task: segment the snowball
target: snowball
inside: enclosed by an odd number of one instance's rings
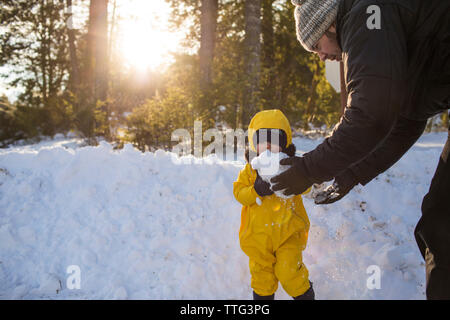
[[[262,179],[270,184],[272,188],[271,178],[277,176],[285,171],[291,167],[288,165],[280,165],[280,161],[290,157],[286,154],[281,152],[279,153],[274,153],[269,150],[266,150],[256,157],[251,161],[251,166],[256,170],[257,170]],[[278,197],[286,199],[294,196],[285,196],[283,193],[284,190],[280,190],[275,192]]]

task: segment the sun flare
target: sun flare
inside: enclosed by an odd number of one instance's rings
[[[171,32],[169,29],[169,24],[170,6],[163,0],[135,0],[126,2],[123,6],[124,15],[119,24],[119,37],[118,46],[122,59],[126,66],[142,71],[150,69],[155,69],[171,61],[170,52],[176,51],[179,47],[182,35],[181,33]]]

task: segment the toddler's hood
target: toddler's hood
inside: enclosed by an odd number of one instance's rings
[[[287,147],[292,143],[292,133],[291,128],[289,122],[287,118],[281,111],[277,109],[272,110],[265,110],[257,113],[252,119],[249,125],[248,130],[248,135],[249,145],[252,151],[256,152],[256,146],[253,145],[253,136],[257,130],[262,129],[280,129],[284,131],[287,136]]]

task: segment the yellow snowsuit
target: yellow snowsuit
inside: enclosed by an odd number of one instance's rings
[[[247,163],[244,169],[240,171],[237,181],[234,182],[233,191],[235,197],[243,206],[241,213],[241,224],[239,233],[240,245],[245,254],[249,256],[249,264],[251,276],[251,286],[256,293],[261,296],[266,296],[274,294],[278,287],[278,280],[290,296],[294,297],[304,294],[310,287],[307,270],[302,260],[302,252],[306,246],[310,223],[308,218],[300,195],[287,199],[282,199],[273,194],[268,196],[260,197],[256,192],[253,186],[258,173]],[[266,110],[255,115],[249,126],[249,144],[251,149],[256,152],[252,140],[252,136],[258,129],[267,128],[281,129],[286,132],[289,146],[292,142],[292,134],[288,120],[280,110]],[[256,203],[257,197],[261,200],[261,206]]]

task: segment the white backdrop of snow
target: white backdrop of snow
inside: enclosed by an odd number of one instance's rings
[[[82,147],[76,138],[58,138],[33,145],[18,146],[0,150],[0,299],[251,299],[248,259],[240,249],[238,238],[241,205],[233,198],[233,184],[245,161],[226,162],[212,156],[202,159],[189,158],[191,164],[176,162],[173,154],[160,150],[153,153],[141,153],[129,145],[117,152],[107,143],[103,142],[97,147]],[[446,137],[445,132],[426,135],[393,167],[365,187],[357,186],[342,201],[326,206],[315,206],[310,195],[305,197],[304,203],[311,222],[308,244],[303,256],[318,299],[424,299],[425,272],[423,262],[414,240],[413,231],[420,216],[421,201],[427,191]],[[69,265],[78,265],[81,271],[81,289],[68,289],[66,283],[69,276],[66,272]],[[381,289],[369,290],[366,284],[368,278],[367,267],[377,265],[381,270]],[[299,155],[312,149],[322,141],[296,138],[294,142]],[[291,299],[280,286],[276,295],[277,299]]]

